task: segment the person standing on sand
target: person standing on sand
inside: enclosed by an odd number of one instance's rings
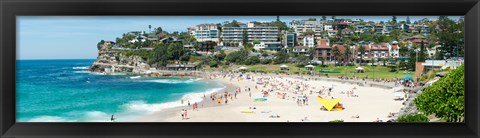
[[[185,119],[188,119],[187,115],[188,113],[186,109],[184,115],[185,113],[184,117],[185,115]]]
[[[190,101],[188,101],[188,106],[190,106]]]
[[[185,119],[185,112],[183,108],[181,112],[182,120]]]

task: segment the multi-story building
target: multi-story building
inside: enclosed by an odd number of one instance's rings
[[[282,42],[260,42],[260,44],[256,44],[254,45],[254,49],[259,50],[263,49],[267,50],[278,51],[282,49],[283,47],[281,43]]]
[[[383,33],[384,28],[382,24],[375,24],[374,27],[374,32],[378,35],[382,35]]]
[[[339,30],[347,28],[349,26],[347,22],[341,22],[337,24],[336,29]]]
[[[197,50],[197,51],[206,52],[213,52],[213,51],[217,45],[217,43],[213,41],[206,41],[198,43]]]
[[[292,20],[294,21],[290,22],[290,26],[294,29],[298,36],[304,32],[310,32],[308,31],[314,32],[315,36],[320,36],[324,29],[323,23],[322,21],[300,20]]]
[[[324,31],[333,30],[334,30],[333,27],[333,25],[329,24],[325,24],[324,27]]]
[[[416,36],[410,37],[405,39],[406,42],[408,47],[410,47],[414,46],[415,43],[417,46],[421,46],[422,42],[425,46],[428,45],[429,42],[427,38],[426,40],[426,37],[418,35]]]
[[[305,46],[296,46],[293,48],[293,52],[297,54],[308,54],[308,51],[309,47]]]
[[[192,35],[190,36],[195,36],[196,26],[192,26],[194,27],[188,27],[187,30],[188,34]]]
[[[341,29],[342,36],[346,38],[348,38],[352,37],[352,36],[354,33],[355,32],[349,29],[350,28],[346,28],[342,30]]]
[[[328,37],[332,37],[336,36],[338,31],[336,30],[328,30],[327,33]]]
[[[297,34],[295,33],[287,33],[285,36],[284,42],[286,47],[291,47],[296,46],[298,45],[297,38]]]
[[[303,37],[303,46],[306,46],[310,48],[314,47],[314,37],[311,35],[307,35]]]
[[[370,47],[371,58],[379,59],[379,58],[381,59],[390,57],[389,56],[389,50],[388,45],[390,44],[386,43],[382,43],[380,44],[372,44]]]
[[[396,29],[400,30],[401,31],[407,32],[409,28],[409,25],[405,24],[397,24]]]
[[[261,42],[274,42],[278,41],[278,35],[279,33],[277,27],[268,26],[262,25],[255,25],[255,23],[248,23],[248,25],[243,25],[243,24],[239,27],[222,27],[222,39],[224,43],[231,43],[229,42],[237,43],[241,43],[243,40],[243,36],[244,32],[246,32],[248,39],[249,42],[253,42],[253,41],[257,40]]]
[[[315,48],[316,52],[316,53],[315,57],[317,61],[318,61],[322,60],[319,58],[323,58],[325,62],[326,61],[330,61],[332,60],[331,55],[331,49],[332,49],[329,45],[328,39],[320,39],[317,43],[318,46]]]
[[[189,28],[189,31],[191,31],[195,38],[198,42],[210,41],[219,42],[220,31],[218,30],[218,26],[214,24],[202,24],[195,26],[195,28],[192,32]]]
[[[400,57],[399,54],[399,48],[398,44],[391,44],[393,45],[388,45],[390,57],[394,58],[398,58]]]
[[[370,46],[368,45],[359,45],[354,47],[354,52],[353,52],[355,57],[356,63],[360,63],[360,62],[364,63],[368,63],[368,62],[370,59]],[[362,52],[359,51],[360,47],[363,47],[365,50],[363,54],[363,55],[362,57]]]

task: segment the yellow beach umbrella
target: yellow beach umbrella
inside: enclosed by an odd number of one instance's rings
[[[335,105],[337,105],[341,99],[324,99],[320,97],[317,97],[317,101],[329,111],[331,111]]]

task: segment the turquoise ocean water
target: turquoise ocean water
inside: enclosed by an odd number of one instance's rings
[[[108,122],[112,114],[120,121],[131,122],[141,117],[166,108],[176,107],[181,105],[180,99],[184,99],[193,103],[200,101],[204,93],[207,94],[221,90],[226,87],[219,82],[207,81],[197,78],[176,78],[172,77],[164,78],[150,78],[119,74],[115,75],[107,75],[96,73],[87,72],[88,67],[95,60],[17,60],[16,99],[16,114],[17,122]]]

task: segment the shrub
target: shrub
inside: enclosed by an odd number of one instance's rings
[[[427,122],[429,121],[428,117],[422,114],[408,114],[410,115],[405,115],[398,118],[398,122]]]
[[[435,114],[436,117],[446,120],[448,122],[464,122],[464,90],[465,86],[464,77],[464,65],[460,65],[457,69],[451,71],[444,77],[440,79],[427,88],[415,99],[415,103],[420,112],[421,111],[426,114]]]
[[[340,120],[342,119],[338,120],[333,120],[328,122],[344,122],[344,120]]]

